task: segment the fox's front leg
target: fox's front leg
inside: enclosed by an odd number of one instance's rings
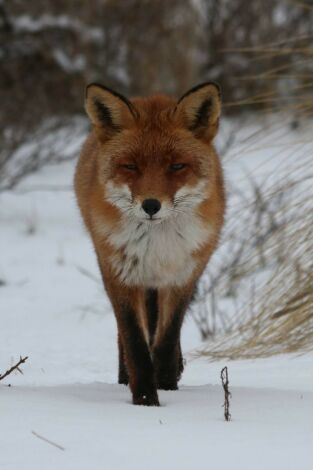
[[[153,365],[148,344],[149,338],[146,331],[144,321],[144,315],[141,311],[141,304],[138,298],[138,292],[134,292],[128,291],[128,295],[120,294],[118,302],[114,302],[114,307],[117,319],[120,340],[128,374],[129,382],[134,404],[152,406],[157,406],[159,405]]]
[[[119,360],[118,379],[118,383],[121,384],[128,385],[129,381],[128,373],[126,365],[125,356],[124,350],[120,334],[118,334],[118,344]]]
[[[178,381],[183,370],[183,361],[180,343],[180,333],[183,320],[189,301],[190,297],[187,292],[182,292],[178,289],[165,290],[160,292],[159,301],[159,320],[153,350],[153,357],[156,374],[157,385],[159,389],[170,390],[176,390],[178,387]]]

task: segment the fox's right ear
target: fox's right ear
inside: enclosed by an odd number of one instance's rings
[[[131,125],[136,117],[137,111],[131,102],[118,93],[108,88],[98,84],[92,83],[86,87],[85,108],[92,123],[97,127],[112,131],[118,131]]]
[[[219,86],[214,82],[207,82],[193,88],[183,95],[178,102],[176,107],[175,112],[182,120],[183,126],[188,128],[197,137],[205,137],[209,139],[213,139],[217,132],[218,128],[220,112],[221,112],[221,95]]]

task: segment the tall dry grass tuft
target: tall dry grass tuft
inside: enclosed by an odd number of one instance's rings
[[[201,353],[211,358],[222,358],[226,357],[230,359],[264,357],[275,354],[313,350],[313,205],[312,190],[308,187],[299,192],[298,197],[295,195],[291,201],[285,218],[285,222],[264,249],[263,257],[268,261],[275,257],[275,252],[282,250],[282,255],[279,261],[265,280],[248,295],[248,302],[236,313],[234,321],[229,330],[217,336]],[[309,185],[313,188],[313,175],[308,178],[305,176],[294,185],[297,189]],[[250,262],[258,263],[255,252],[250,258]],[[273,193],[269,193],[265,198],[271,198]]]
[[[279,61],[278,66],[256,77],[250,76],[247,80],[263,78],[265,83],[280,80],[282,86],[235,103],[228,103],[228,106],[246,107],[250,112],[250,122],[262,113],[270,116],[270,125],[255,129],[247,137],[244,145],[235,146],[226,156],[226,164],[245,152],[253,158],[256,151],[263,151],[265,161],[267,152],[271,155],[268,178],[258,179],[259,168],[256,164],[255,175],[247,174],[246,180],[250,185],[250,191],[243,190],[230,180],[229,189],[230,204],[227,224],[218,259],[213,270],[204,277],[193,314],[204,339],[208,340],[204,349],[196,353],[212,359],[226,357],[230,359],[266,357],[275,354],[313,350],[313,146],[312,129],[313,107],[313,50],[311,46],[312,34],[307,37],[292,38],[284,44],[270,44],[246,51],[253,62],[269,55],[276,56]],[[286,66],[281,62],[284,56],[289,57]],[[251,106],[255,106],[258,111],[251,114]],[[258,109],[260,104],[264,105],[263,109]],[[271,179],[274,170],[276,177]]]

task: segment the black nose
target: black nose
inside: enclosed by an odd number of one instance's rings
[[[161,204],[159,200],[155,199],[145,199],[142,204],[142,207],[145,212],[151,217],[159,211],[161,207]]]

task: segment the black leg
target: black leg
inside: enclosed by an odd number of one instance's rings
[[[124,352],[122,342],[119,334],[118,336],[118,340],[119,360],[119,366],[118,379],[118,383],[121,384],[128,385],[129,381],[129,379],[126,365],[125,360]]]
[[[130,304],[124,304],[121,309],[118,316],[119,330],[121,336],[126,363],[129,377],[129,382],[133,397],[133,403],[138,405],[157,406],[159,405],[154,375],[154,370],[150,354],[149,347],[145,340],[144,335],[137,321],[136,314]]]
[[[145,302],[147,315],[148,325],[149,332],[150,346],[152,346],[157,326],[158,318],[158,291],[155,289],[147,289],[145,293]]]
[[[179,381],[184,370],[184,360],[182,354],[181,346],[179,341],[178,345],[179,347],[178,364],[178,368],[177,381]]]
[[[153,358],[156,371],[157,385],[159,389],[170,390],[176,390],[178,387],[178,381],[183,369],[183,362],[180,344],[180,333],[185,310],[185,303],[182,302],[177,306],[170,322],[162,337],[153,350]]]

